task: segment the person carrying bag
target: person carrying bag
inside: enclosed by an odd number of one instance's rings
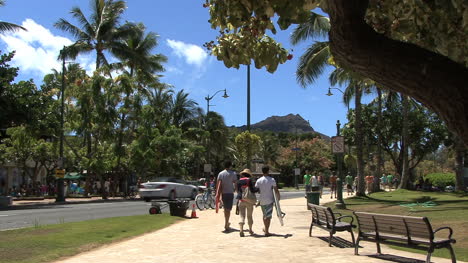
[[[237,185],[237,189],[239,202],[239,211],[241,219],[239,223],[240,227],[240,236],[244,238],[243,228],[245,223],[245,219],[246,215],[249,227],[249,232],[252,236],[254,233],[252,229],[253,222],[253,218],[252,216],[254,207],[257,202],[257,199],[254,193],[259,191],[255,188],[251,179],[252,175],[251,171],[248,169],[244,169],[240,174],[240,178]]]

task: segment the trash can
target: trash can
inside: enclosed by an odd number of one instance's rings
[[[320,199],[320,191],[318,190],[314,191],[308,192],[306,194],[307,203],[310,203],[314,204],[319,205]],[[309,209],[310,211],[310,209],[307,205],[307,209]]]
[[[168,204],[169,204],[170,214],[171,216],[175,216],[184,217],[189,206],[189,201],[169,201]]]

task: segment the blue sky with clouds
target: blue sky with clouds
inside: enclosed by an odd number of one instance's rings
[[[246,124],[246,91],[247,75],[245,66],[237,70],[225,68],[224,64],[208,54],[203,47],[203,43],[216,39],[217,31],[210,28],[208,10],[202,7],[204,0],[177,0],[165,1],[143,0],[128,0],[124,20],[144,23],[149,31],[159,34],[159,44],[153,53],[162,53],[168,57],[162,81],[174,86],[175,90],[184,89],[206,111],[206,95],[212,95],[219,90],[226,89],[230,98],[224,99],[219,92],[212,100],[210,110],[218,112],[224,116],[226,124],[240,126]],[[329,136],[336,135],[336,120],[346,123],[346,108],[343,104],[341,92],[335,92],[335,96],[325,96],[329,85],[326,73],[315,85],[303,89],[297,84],[295,75],[298,59],[305,50],[306,45],[291,46],[289,39],[292,28],[273,36],[286,48],[292,50],[293,59],[281,65],[273,75],[264,69],[251,68],[251,124],[258,122],[270,116],[283,116],[290,113],[299,114],[316,130]],[[56,59],[61,48],[74,42],[72,36],[53,27],[54,23],[63,18],[78,26],[77,22],[68,14],[72,7],[79,6],[89,16],[89,0],[7,0],[5,6],[0,9],[0,20],[15,23],[26,27],[28,31],[0,36],[0,48],[3,52],[15,50],[16,54],[12,64],[20,68],[20,75],[17,80],[32,78],[39,85],[44,75],[50,73],[52,67],[61,71],[60,63]],[[78,57],[77,62],[91,72],[95,61],[92,55]]]

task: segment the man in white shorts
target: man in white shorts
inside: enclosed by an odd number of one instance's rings
[[[269,228],[270,226],[273,210],[274,200],[273,191],[275,191],[279,200],[280,198],[280,194],[277,187],[275,180],[269,174],[269,167],[265,165],[262,169],[263,176],[256,181],[255,187],[259,189],[260,193],[259,199],[263,214],[264,228],[263,230],[266,236],[270,236]]]

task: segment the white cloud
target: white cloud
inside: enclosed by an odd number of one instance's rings
[[[181,41],[167,39],[166,42],[168,46],[172,49],[176,56],[185,59],[186,63],[200,67],[204,64],[208,56],[207,52],[199,46],[192,44],[185,43]]]
[[[0,38],[5,42],[8,52],[16,51],[14,58],[12,61],[12,65],[20,68],[20,73],[31,75],[42,79],[43,76],[50,73],[52,68],[61,71],[61,62],[57,60],[60,50],[65,46],[72,44],[73,41],[65,37],[55,35],[50,32],[50,30],[37,23],[31,19],[27,19],[21,24],[29,31],[20,31],[3,35],[0,35]],[[76,62],[79,63],[88,71],[92,70],[93,60],[90,56],[79,56]]]

